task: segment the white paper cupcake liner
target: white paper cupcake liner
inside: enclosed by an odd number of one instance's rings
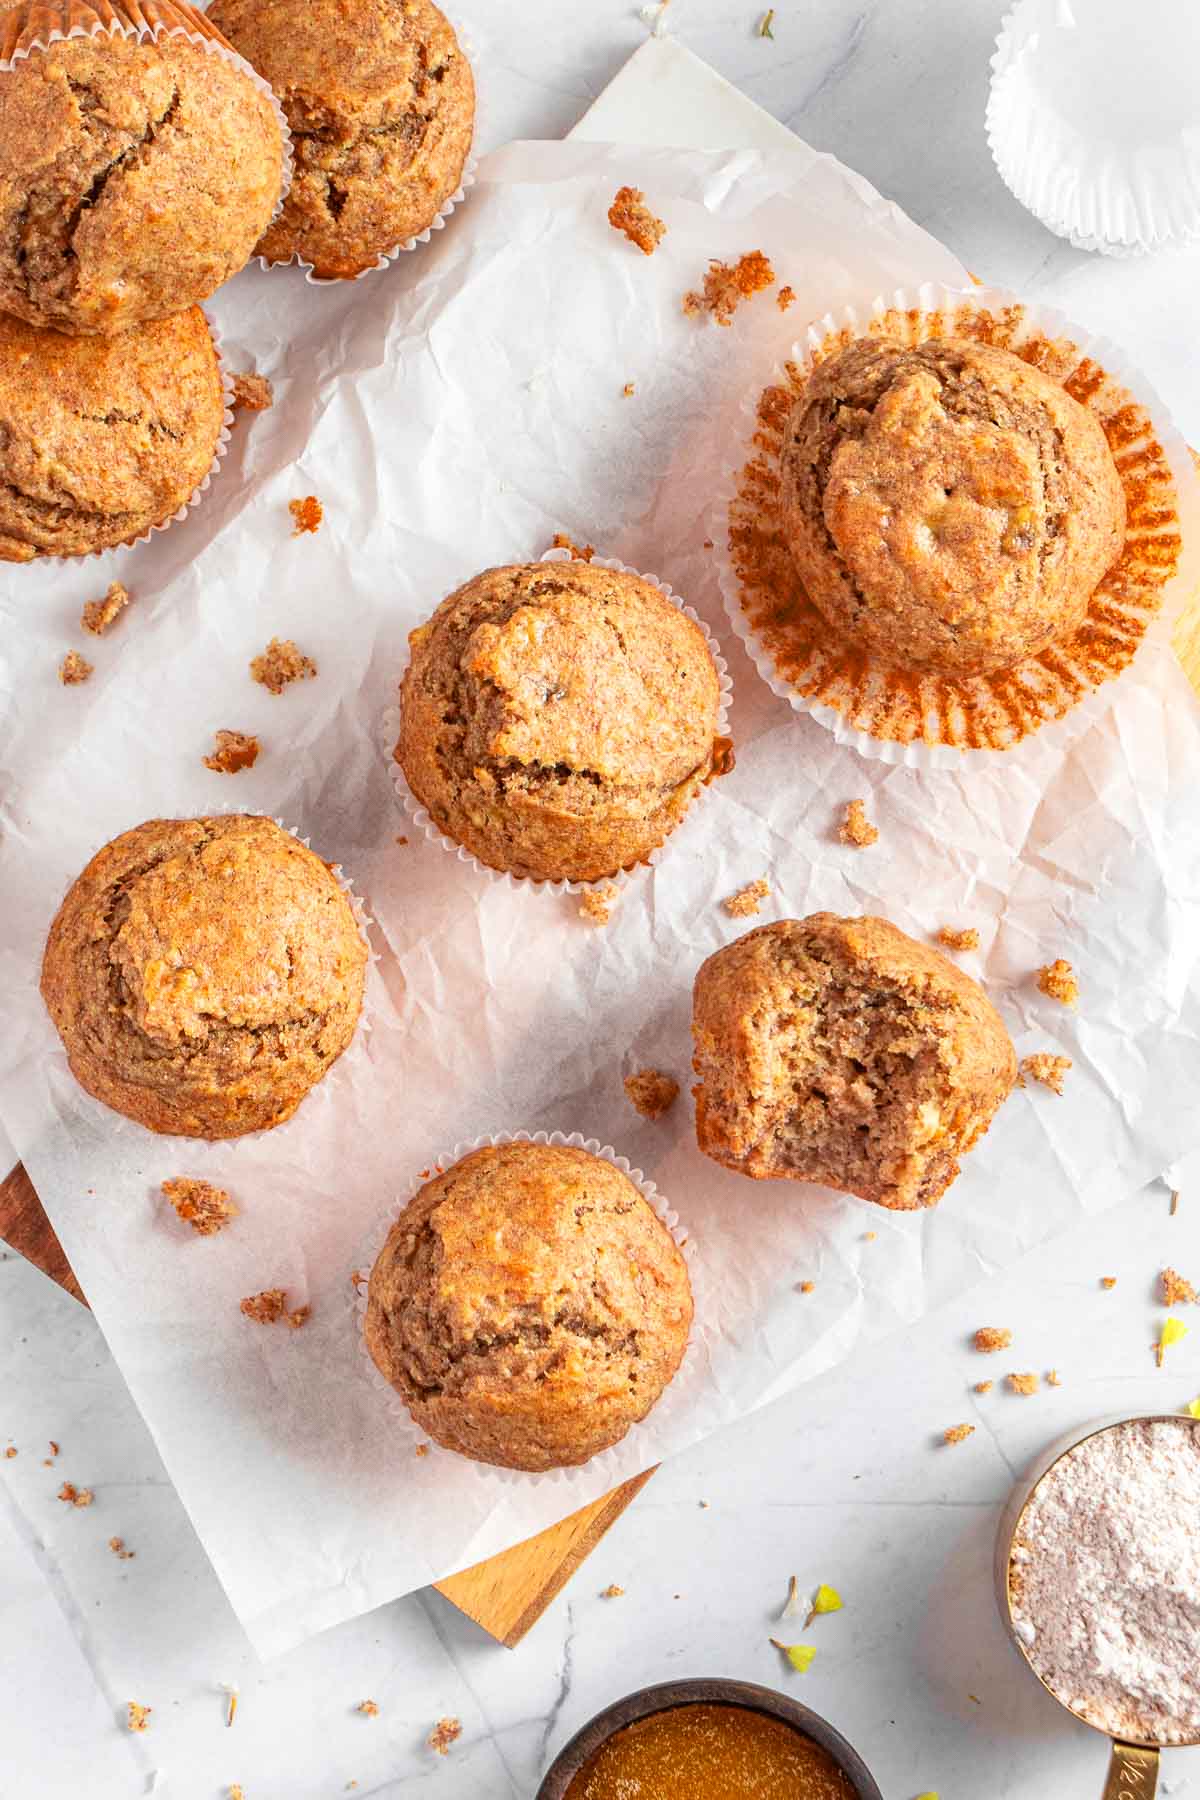
[[[1175,141],[1124,150],[1115,135],[1100,125],[1093,138],[1063,120],[1044,102],[1031,75],[1046,50],[1045,34],[1061,28],[1045,0],[1022,0],[1006,14],[996,41],[986,119],[988,141],[997,170],[1014,196],[1054,233],[1080,248],[1123,257],[1200,241],[1200,149],[1181,132]],[[1093,28],[1088,0],[1079,7],[1080,28]],[[1130,33],[1146,30],[1146,23],[1129,14],[1126,28]]]
[[[624,889],[630,879],[646,868],[656,866],[670,847],[672,833],[635,866],[591,881],[538,880],[491,868],[476,858],[468,849],[443,832],[409,786],[402,769],[393,754],[400,733],[400,707],[394,703],[385,710],[380,722],[380,743],[393,787],[406,818],[428,839],[482,876],[513,888],[575,895],[609,888]],[[720,694],[715,736],[727,738],[733,685],[719,643],[703,619],[673,591],[670,585],[655,575],[635,570],[617,559],[592,556],[591,565],[638,577],[657,589],[701,630],[717,672]],[[542,562],[571,562],[571,550],[553,547],[537,559]],[[706,788],[693,800],[685,817],[704,802]],[[397,679],[402,679],[408,663],[402,665]]]
[[[398,1458],[414,1455],[419,1444],[428,1445],[428,1455],[440,1457],[459,1469],[470,1468],[481,1481],[506,1487],[554,1485],[568,1487],[602,1476],[612,1486],[655,1463],[661,1453],[650,1447],[641,1457],[635,1453],[644,1436],[666,1437],[694,1403],[697,1386],[703,1381],[701,1346],[707,1331],[703,1277],[692,1239],[673,1208],[649,1178],[615,1150],[577,1132],[565,1134],[558,1130],[481,1135],[434,1159],[399,1202],[393,1200],[365,1238],[347,1276],[350,1324],[356,1336],[360,1374],[379,1397],[395,1438]],[[377,1369],[366,1344],[365,1331],[369,1276],[398,1216],[434,1173],[444,1172],[473,1151],[510,1143],[576,1147],[610,1163],[635,1184],[670,1234],[685,1260],[693,1299],[693,1321],[688,1343],[676,1374],[649,1413],[617,1443],[580,1465],[535,1474],[476,1461],[440,1445],[416,1424],[400,1395]]]
[[[870,306],[849,305],[810,324],[786,363],[744,398],[744,434],[714,502],[709,533],[717,549],[717,571],[728,618],[765,683],[797,712],[815,718],[842,744],[871,760],[917,768],[951,768],[1018,755],[1031,747],[1060,753],[1112,705],[1116,680],[1153,680],[1160,656],[1169,656],[1172,625],[1200,582],[1200,484],[1189,452],[1157,392],[1120,349],[1047,306],[1024,302],[1008,291],[981,287],[965,290],[927,284],[876,298]],[[841,704],[810,690],[824,682],[818,648],[805,693],[781,669],[745,604],[748,597],[765,609],[775,591],[769,579],[743,575],[730,531],[754,531],[794,581],[787,551],[776,531],[776,441],[760,415],[760,403],[772,389],[794,391],[823,352],[885,329],[906,341],[970,332],[982,314],[989,327],[985,340],[1006,348],[1040,345],[1037,363],[1066,383],[1104,422],[1129,505],[1126,552],[1095,593],[1087,621],[1100,620],[1134,645],[1123,665],[1099,676],[1075,656],[1074,640],[1001,675],[948,682],[908,676],[919,697],[908,702],[908,724],[919,721],[920,734],[884,736],[871,729],[865,710],[896,705],[887,683],[898,675],[880,668]],[[1173,572],[1153,593],[1147,573],[1140,602],[1120,593],[1119,571],[1144,548],[1144,570],[1151,570],[1156,540],[1167,550],[1182,537]],[[1011,727],[1012,694],[1035,721],[1020,732]],[[945,701],[950,688],[965,697],[961,717]],[[830,659],[829,686],[837,682],[836,659]],[[938,735],[948,717],[952,736]],[[982,732],[992,741],[971,744]]]

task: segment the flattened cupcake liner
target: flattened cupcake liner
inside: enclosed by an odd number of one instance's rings
[[[401,724],[399,705],[393,704],[386,709],[381,719],[380,740],[392,784],[406,817],[425,837],[489,880],[522,889],[572,895],[611,889],[623,890],[633,876],[646,867],[656,866],[670,847],[672,833],[633,867],[591,881],[539,880],[492,868],[478,860],[468,849],[443,832],[411,789],[394,753]],[[716,735],[727,738],[733,685],[719,643],[703,619],[658,576],[633,569],[617,559],[594,556],[591,564],[619,573],[635,575],[653,586],[701,630],[717,671],[720,694]],[[565,548],[551,548],[537,560],[544,562],[570,562],[573,554]],[[706,788],[694,799],[685,817],[703,802]],[[402,679],[407,664],[398,672]]]
[[[1159,657],[1170,655],[1171,626],[1200,581],[1200,487],[1190,455],[1158,393],[1120,350],[1051,309],[995,288],[960,290],[926,283],[814,321],[767,386],[757,388],[744,400],[745,436],[713,507],[710,534],[718,548],[718,573],[727,615],[760,674],[772,691],[868,759],[918,768],[954,768],[1012,752],[1026,743],[1062,751],[1111,706],[1114,680],[1133,662],[1140,679],[1153,682]],[[808,600],[782,535],[779,518],[779,452],[787,413],[814,366],[863,335],[885,336],[907,345],[949,335],[968,336],[1014,352],[1060,381],[1102,424],[1124,489],[1128,520],[1124,552],[1096,589],[1080,632],[1005,671],[959,679],[887,668],[844,641]]]
[[[415,1454],[418,1444],[455,1467],[470,1467],[481,1480],[506,1488],[551,1485],[570,1487],[601,1474],[613,1485],[637,1472],[627,1466],[629,1449],[648,1431],[667,1425],[668,1431],[693,1403],[697,1387],[703,1378],[701,1346],[706,1333],[703,1275],[688,1231],[656,1184],[611,1147],[578,1133],[517,1131],[485,1135],[455,1145],[452,1150],[434,1159],[398,1203],[394,1199],[363,1241],[347,1280],[352,1296],[349,1313],[357,1344],[361,1374],[380,1398],[396,1436],[397,1455]],[[416,1424],[403,1400],[374,1364],[366,1343],[365,1328],[370,1274],[400,1213],[433,1174],[444,1172],[473,1151],[513,1143],[576,1147],[606,1160],[632,1181],[670,1233],[685,1260],[693,1302],[693,1322],[684,1354],[674,1377],[647,1416],[614,1445],[580,1465],[533,1473],[480,1462],[440,1445]],[[639,1469],[655,1461],[658,1453],[648,1449]]]

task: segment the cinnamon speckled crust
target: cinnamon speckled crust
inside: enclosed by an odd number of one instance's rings
[[[223,429],[224,399],[219,366],[205,315],[196,308],[114,338],[69,338],[0,314],[0,560],[27,562],[39,555],[74,556],[132,541],[155,525],[165,523],[187,502],[210,472]]]
[[[270,83],[279,98],[291,126],[296,161],[293,185],[281,214],[259,243],[259,253],[273,263],[297,255],[321,277],[349,278],[375,265],[380,256],[428,228],[461,180],[474,129],[474,85],[471,70],[448,21],[431,0],[214,0],[207,16]]]
[[[205,818],[149,821],[112,841],[92,859],[69,891],[49,933],[42,969],[42,993],[77,1080],[94,1097],[154,1131],[211,1139],[232,1137],[283,1123],[351,1041],[362,1003],[367,952],[349,901],[327,864],[268,817],[233,815]]]
[[[366,1344],[381,1373],[396,1388],[421,1429],[445,1446],[478,1461],[531,1471],[580,1464],[612,1445],[649,1412],[677,1371],[686,1347],[693,1311],[686,1265],[672,1237],[633,1183],[609,1162],[576,1148],[518,1142],[474,1151],[422,1187],[395,1223],[371,1273],[365,1328]]]
[[[942,956],[878,917],[846,918],[822,913],[758,927],[707,959],[695,977],[693,1021],[697,1140],[702,1151],[719,1163],[756,1179],[787,1178],[833,1186],[895,1210],[934,1205],[959,1172],[959,1159],[981,1136],[1016,1080],[1016,1058],[1002,1019],[976,983]]]
[[[59,42],[18,62],[0,83],[0,308],[37,325],[67,332],[110,335],[177,312],[204,299],[247,263],[278,202],[283,172],[283,137],[272,105],[243,68],[178,36],[144,42],[103,35]]]
[[[1126,518],[1123,488],[1099,420],[1050,377],[1006,350],[962,339],[933,339],[912,347],[867,337],[818,364],[794,405],[784,438],[782,507],[785,536],[811,600],[830,623],[888,665],[967,676],[1006,668],[1077,631],[1092,594],[1123,548]]]
[[[635,864],[666,839],[713,771],[720,692],[716,668],[701,630],[652,585],[638,577],[575,560],[488,569],[444,601],[430,622],[411,634],[412,660],[401,687],[402,726],[395,753],[411,788],[440,828],[489,866],[536,879],[598,880]]]

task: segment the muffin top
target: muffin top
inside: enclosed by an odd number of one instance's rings
[[[888,666],[969,676],[1010,667],[1078,631],[1096,586],[1120,553],[1126,528],[1123,488],[1100,423],[1052,378],[1009,351],[966,340],[934,338],[913,347],[864,337],[818,364],[794,405],[782,446],[784,533],[809,596],[833,627]]]
[[[174,314],[205,298],[247,262],[279,200],[283,170],[283,143],[277,114],[245,69],[178,36],[141,41],[106,35],[60,41],[17,62],[0,83],[0,308],[36,325],[73,333],[109,335]]]
[[[545,879],[602,877],[638,860],[665,837],[713,767],[720,692],[717,671],[702,630],[650,583],[637,576],[574,560],[488,569],[443,602],[430,621],[411,634],[412,660],[402,685],[402,730],[396,753],[411,787],[439,824],[489,865]]]
[[[474,132],[474,85],[470,67],[446,18],[430,0],[214,0],[207,16],[270,83],[285,110],[293,136],[297,171],[290,196],[258,248],[269,261],[288,261],[295,253],[322,277],[352,277],[429,226],[460,183]]]
[[[349,1043],[360,1011],[368,953],[347,897],[327,864],[268,817],[231,815],[208,818],[149,821],[113,840],[92,859],[69,891],[51,929],[43,961],[42,992],[78,1081],[95,1098],[156,1131],[222,1139],[283,1122]]]
[[[367,1345],[382,1374],[397,1389],[420,1426],[444,1445],[476,1460],[533,1471],[581,1463],[616,1442],[652,1408],[682,1360],[693,1315],[686,1265],[669,1232],[636,1186],[611,1163],[578,1148],[517,1142],[474,1151],[424,1185],[398,1218],[371,1272],[365,1330]]]
[[[28,561],[39,555],[80,555],[130,541],[173,516],[210,472],[220,439],[226,406],[218,361],[206,319],[198,308],[112,338],[61,336],[0,313],[0,560]]]

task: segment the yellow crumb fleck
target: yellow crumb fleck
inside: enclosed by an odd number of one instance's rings
[[[1195,1303],[1200,1297],[1192,1284],[1170,1267],[1162,1269],[1161,1280],[1163,1302],[1168,1308],[1180,1304]]]
[[[119,581],[113,581],[109,586],[103,599],[86,602],[82,610],[80,623],[83,629],[94,635],[103,635],[129,602],[130,597],[126,588]]]
[[[1077,1007],[1079,995],[1079,985],[1071,964],[1061,957],[1037,971],[1037,986],[1041,993],[1071,1008]]]
[[[785,311],[795,302],[796,296],[795,292],[791,285],[784,285],[779,290],[776,302],[780,311]]]
[[[734,918],[742,918],[757,915],[762,901],[769,897],[771,891],[768,884],[764,879],[760,878],[749,883],[722,901],[723,908],[727,915]]]
[[[876,1231],[871,1230],[864,1233],[864,1242],[872,1242],[876,1240],[878,1235]]]
[[[958,951],[972,951],[979,948],[980,936],[976,928],[957,928],[943,925],[938,931],[938,940],[943,946]]]
[[[1034,1373],[1010,1373],[1007,1377],[1007,1384],[1012,1392],[1025,1396],[1030,1396],[1038,1392],[1040,1385],[1038,1376]]]
[[[986,1326],[976,1329],[973,1340],[974,1347],[978,1352],[991,1353],[1010,1347],[1012,1341],[1012,1331],[1006,1328]]]
[[[294,521],[293,536],[317,532],[324,517],[322,503],[314,496],[310,495],[303,498],[291,500],[288,505]]]
[[[66,686],[82,684],[88,680],[94,672],[94,666],[72,648],[66,654],[59,667],[58,674],[60,682]]]
[[[61,1501],[77,1508],[84,1508],[90,1506],[94,1500],[94,1492],[89,1488],[78,1488],[72,1483],[64,1481],[56,1497]]]
[[[624,1596],[625,1590],[623,1587],[616,1584],[611,1584],[601,1591],[601,1598],[611,1599]]]
[[[645,1068],[626,1077],[623,1085],[628,1099],[639,1115],[650,1120],[658,1120],[671,1108],[680,1093],[679,1083],[667,1074],[652,1068]]]
[[[653,254],[667,230],[665,223],[654,215],[646,205],[644,193],[639,189],[623,185],[617,192],[608,211],[608,222],[646,255]]]
[[[1059,1095],[1063,1094],[1063,1078],[1073,1065],[1071,1059],[1061,1056],[1042,1052],[1025,1057],[1020,1065],[1022,1075],[1027,1074]]]
[[[596,554],[595,547],[589,543],[581,546],[576,543],[565,532],[557,532],[552,541],[552,547],[569,551],[572,559],[585,561],[590,563]]]
[[[274,695],[280,695],[286,686],[295,681],[315,678],[318,672],[316,663],[299,649],[294,640],[272,637],[264,652],[253,658],[249,666],[252,679]]]
[[[268,410],[273,405],[273,388],[268,378],[254,373],[239,372],[232,375],[232,402],[234,410],[257,412]]]
[[[691,290],[684,296],[683,311],[687,316],[709,315],[721,326],[730,327],[735,312],[743,300],[772,285],[775,280],[775,273],[767,257],[760,250],[744,254],[734,266],[714,259],[704,277],[702,291]]]
[[[378,1704],[372,1699],[364,1699],[358,1706],[356,1710],[361,1714],[368,1717],[374,1717],[378,1716],[380,1710]]]
[[[630,381],[624,384],[622,391],[623,397],[634,397],[636,390],[635,382]]]
[[[1117,1284],[1117,1277],[1113,1276],[1107,1276],[1100,1279],[1100,1284],[1103,1290],[1112,1290]]]
[[[975,1432],[976,1427],[970,1424],[962,1423],[945,1429],[943,1436],[946,1445],[955,1445],[964,1441]]]
[[[597,888],[590,888],[582,895],[579,908],[579,916],[593,925],[600,926],[607,924],[620,897],[620,889],[613,883]]]
[[[161,1191],[174,1208],[180,1220],[189,1224],[198,1235],[213,1235],[221,1230],[238,1212],[228,1193],[204,1180],[184,1177],[173,1177],[162,1181]]]
[[[203,765],[215,773],[232,774],[253,766],[260,754],[261,744],[257,736],[227,729],[218,729],[215,734],[216,746],[214,752],[203,758]]]
[[[126,1547],[124,1540],[120,1537],[112,1537],[109,1541],[108,1548],[122,1560],[128,1560],[135,1557],[136,1553]]]
[[[844,816],[837,832],[840,842],[859,848],[869,847],[878,841],[879,831],[866,817],[865,802],[860,798],[855,798],[846,805]]]
[[[974,1388],[974,1392],[981,1395],[986,1394],[991,1391],[994,1385],[993,1381],[989,1380],[984,1380],[975,1384]]]
[[[131,1701],[128,1703],[127,1718],[128,1729],[132,1732],[144,1733],[147,1729],[149,1718],[153,1709]]]
[[[229,1787],[228,1794],[228,1800],[245,1800],[244,1790],[240,1784],[234,1783]]]
[[[438,1720],[427,1740],[427,1746],[438,1755],[445,1756],[451,1746],[462,1734],[462,1723],[457,1717],[447,1717]]]
[[[1052,1369],[1047,1372],[1046,1379],[1047,1385],[1053,1387],[1059,1387],[1063,1385],[1061,1377],[1056,1369]]]

